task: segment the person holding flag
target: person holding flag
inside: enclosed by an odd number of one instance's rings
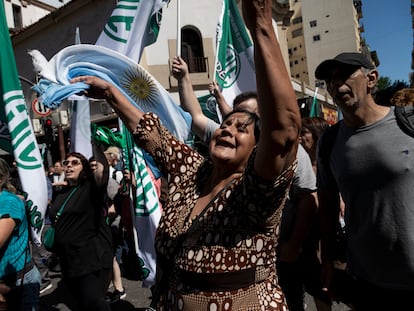
[[[245,19],[255,44],[255,56],[258,102],[262,117],[260,123],[256,114],[246,111],[236,111],[228,115],[214,135],[209,146],[209,159],[204,157],[173,136],[160,123],[160,119],[152,112],[145,113],[133,105],[114,84],[95,76],[79,76],[72,79],[72,83],[82,82],[90,86],[84,90],[86,96],[106,99],[133,135],[135,142],[152,155],[156,163],[168,180],[169,194],[156,235],[158,308],[165,310],[247,310],[287,310],[283,293],[277,282],[275,259],[280,217],[296,167],[296,157],[301,119],[294,92],[272,24],[272,0],[243,0],[243,11]]]
[[[110,311],[111,309],[105,298],[111,277],[114,257],[113,253],[111,233],[105,209],[105,197],[109,176],[108,164],[100,146],[94,145],[94,155],[97,161],[97,167],[93,172],[86,157],[76,152],[66,154],[66,158],[62,163],[65,169],[65,177],[68,182],[68,187],[58,194],[51,205],[49,216],[52,222],[52,227],[55,231],[54,238],[54,243],[51,250],[58,256],[62,272],[62,278],[77,305],[80,310]]]
[[[319,310],[330,309],[330,300],[323,291],[319,281],[318,266],[317,249],[305,238],[310,235],[317,207],[314,198],[316,194],[316,179],[310,158],[305,149],[299,144],[297,156],[297,170],[293,179],[290,194],[283,211],[280,233],[277,261],[279,282],[285,294],[290,309],[304,307],[304,283],[307,290],[314,298]],[[172,66],[172,72],[177,79],[180,95],[181,105],[191,113],[193,121],[192,128],[198,132],[208,144],[215,131],[220,125],[207,118],[202,112],[194,94],[188,69],[184,61],[176,56]],[[257,113],[257,92],[245,92],[236,96],[233,102],[233,110],[245,110]],[[221,93],[216,89],[216,94],[220,99]],[[224,116],[231,112],[231,108],[229,112],[221,112]],[[295,258],[300,255],[301,260]],[[303,266],[303,270],[297,268]],[[216,102],[224,100],[222,98]]]
[[[180,56],[176,56],[173,61],[172,68],[172,74],[177,79],[181,106],[190,113],[192,120],[191,126],[193,131],[204,143],[208,144],[214,134],[215,130],[219,128],[220,124],[211,119],[204,114],[195,94],[193,88],[188,66],[184,60]],[[217,83],[213,81],[208,88],[216,99],[216,101],[223,116],[225,116],[233,110],[246,110],[254,113],[258,113],[257,102],[257,92],[244,92],[239,94],[234,98],[232,108],[227,104],[219,88]]]
[[[150,195],[160,191],[148,176],[152,175],[162,178],[156,168],[148,165],[148,159],[137,146],[132,145],[133,139],[120,120],[119,127],[124,139],[124,153],[126,157],[126,169],[136,172],[134,178],[138,185],[136,193],[132,194],[135,198],[134,202],[141,202],[130,209],[136,211],[132,216],[134,225],[133,229],[136,253],[145,265],[142,269],[144,277],[143,282],[144,287],[151,288],[155,282],[156,265],[155,258],[155,250],[152,242],[138,243],[138,240],[143,240],[150,235],[154,239],[155,232],[158,225],[161,213],[161,205],[156,196]],[[144,48],[157,40],[161,22],[163,9],[171,0],[146,0],[144,1],[119,1],[95,44],[111,49],[124,55],[139,63]],[[170,110],[169,114],[173,117],[174,113]]]

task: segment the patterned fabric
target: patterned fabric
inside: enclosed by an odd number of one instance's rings
[[[201,214],[190,220],[189,216],[199,196],[200,191],[212,169],[212,164],[196,152],[173,137],[160,123],[159,119],[152,113],[147,113],[140,121],[134,134],[135,141],[151,154],[168,181],[169,195],[158,230],[155,243],[157,251],[157,287],[160,295],[159,310],[283,310],[287,309],[282,291],[277,283],[275,259],[281,212],[296,168],[296,162],[291,165],[274,181],[265,181],[255,174],[253,167],[254,152],[244,174],[230,182],[207,206]],[[204,274],[221,274],[251,268],[256,270],[255,282],[250,286],[230,291],[203,291],[183,283],[179,275],[179,270]]]
[[[16,226],[11,236],[6,243],[1,249],[0,254],[0,279],[24,269],[25,263],[31,260],[28,250],[28,238],[29,238],[25,207],[23,202],[20,198],[13,194],[4,190],[0,192],[0,218],[12,218],[16,222]]]

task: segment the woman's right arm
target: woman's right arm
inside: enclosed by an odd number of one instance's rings
[[[139,121],[144,114],[144,112],[140,110],[128,101],[128,99],[119,91],[117,87],[110,83],[100,78],[93,76],[79,76],[71,80],[71,83],[79,82],[83,82],[91,86],[85,91],[85,95],[92,98],[100,99],[104,99],[108,102],[118,115],[121,119],[130,132],[134,131]]]

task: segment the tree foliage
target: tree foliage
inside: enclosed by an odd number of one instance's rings
[[[386,77],[380,76],[377,83],[377,87],[378,91],[383,90],[391,86],[392,84],[391,80],[390,78],[385,76]]]
[[[376,103],[381,104],[379,105],[390,106],[391,104],[391,99],[396,92],[401,89],[409,87],[408,83],[404,81],[396,80],[393,83],[390,78],[385,76],[386,77],[381,77],[378,79],[377,86],[377,90],[375,96]]]

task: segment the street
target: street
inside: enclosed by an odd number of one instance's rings
[[[66,311],[78,311],[75,306],[71,303],[72,299],[68,296],[68,292],[60,278],[60,273],[48,272],[52,280],[53,287],[47,291],[41,294],[40,311],[55,311],[59,310]],[[111,306],[113,311],[120,311],[137,310],[144,311],[150,304],[151,293],[149,289],[145,288],[142,288],[140,281],[130,280],[123,278],[123,284],[126,289],[127,294],[126,298],[116,303]],[[110,291],[112,291],[111,287]]]

